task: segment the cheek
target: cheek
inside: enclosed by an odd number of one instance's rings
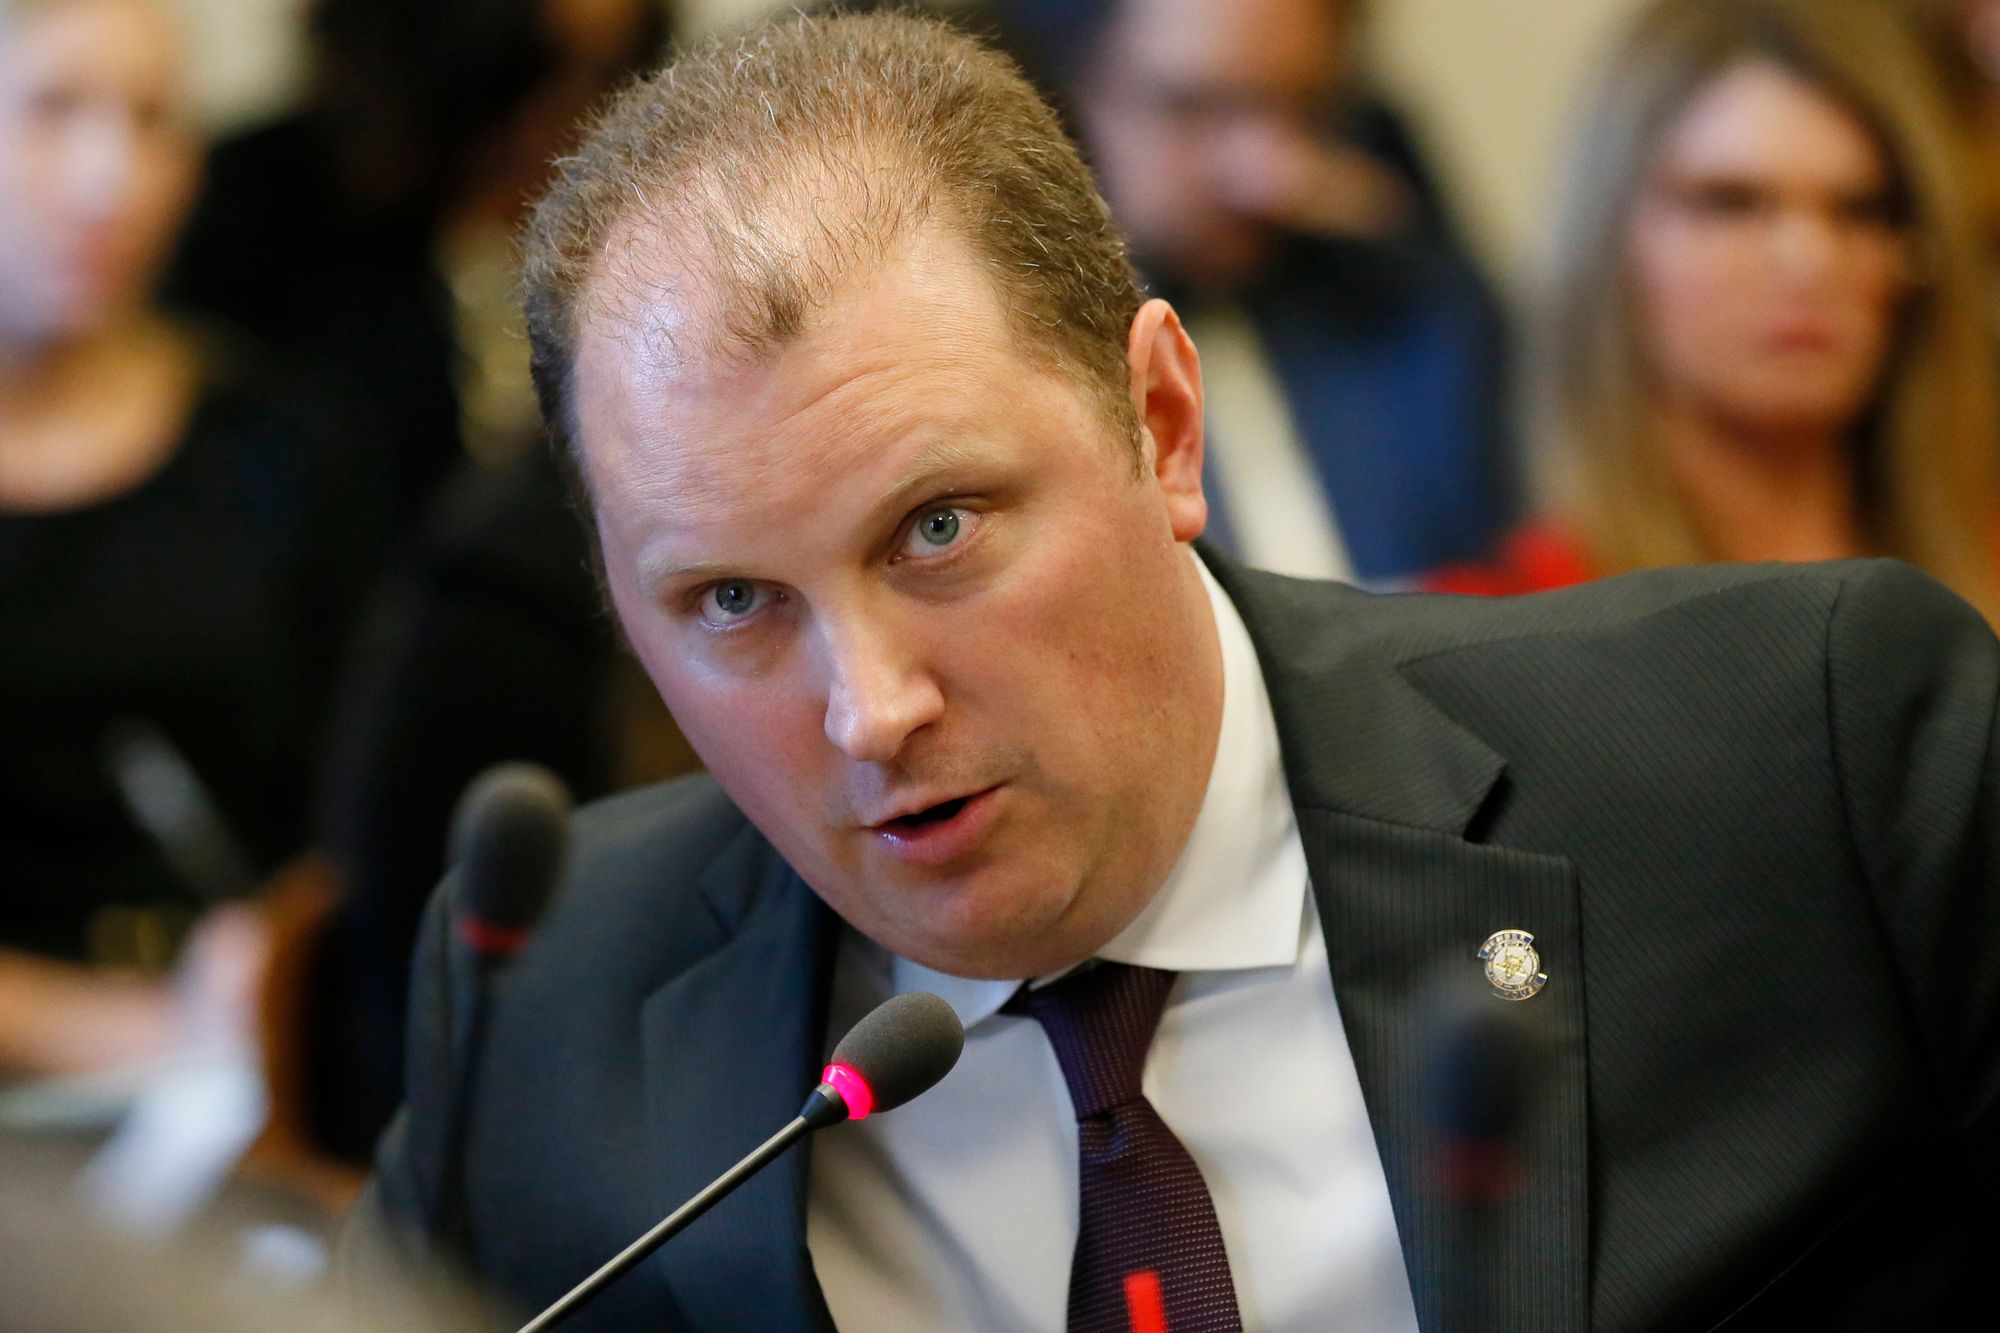
[[[1134,730],[1152,727],[1143,701],[1163,694],[1161,656],[1152,647],[1171,631],[1156,623],[1153,595],[1156,543],[1139,541],[1120,546],[1088,541],[1041,540],[1009,579],[965,618],[963,634],[956,636],[950,672],[968,714],[1002,731],[989,740],[1026,742],[1055,777],[1115,767]],[[1073,531],[1101,533],[1109,524],[1077,522]]]
[[[1843,305],[1840,311],[1858,346],[1873,364],[1883,359],[1894,336],[1907,296],[1901,282],[1886,281],[1857,289],[1855,295]]]
[[[1723,268],[1672,237],[1647,238],[1643,234],[1633,248],[1632,276],[1635,306],[1642,331],[1641,342],[1656,363],[1656,370],[1671,379],[1690,362],[1698,364],[1728,359],[1729,351],[1720,345],[1740,338],[1744,317],[1745,298],[1739,281]]]
[[[1114,182],[1121,216],[1153,233],[1170,234],[1189,229],[1192,220],[1208,212],[1203,158],[1198,145],[1185,136],[1175,134],[1157,117],[1135,113],[1127,120],[1112,119],[1099,136],[1102,170]]]
[[[8,224],[1,236],[17,238],[23,236],[22,228],[49,213],[53,204],[50,171],[46,153],[40,153],[11,127],[0,128],[0,219]]]
[[[161,254],[172,244],[193,202],[198,174],[193,162],[175,146],[163,146],[145,162],[137,183],[133,212],[135,229],[142,234],[143,247],[148,255]]]
[[[824,704],[792,674],[771,671],[750,679],[702,665],[670,632],[652,633],[629,628],[628,632],[641,662],[690,746],[747,814],[766,828],[820,817],[824,803],[815,797],[828,781],[830,748],[824,734]]]

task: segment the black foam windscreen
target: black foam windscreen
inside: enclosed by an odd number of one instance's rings
[[[889,1110],[914,1098],[939,1082],[953,1068],[963,1049],[964,1031],[955,1011],[942,998],[928,992],[908,992],[885,1001],[854,1025],[835,1048],[831,1061],[851,1067],[868,1083],[875,1111]]]
[[[463,909],[485,925],[504,930],[525,930],[537,921],[551,897],[567,846],[571,798],[563,783],[545,769],[530,763],[514,762],[490,767],[468,786],[454,814],[449,835],[449,855],[458,872]]]
[[[1528,1123],[1534,1111],[1548,1045],[1547,1014],[1535,1008],[1536,1000],[1505,1000],[1467,974],[1456,973],[1429,986],[1419,1015],[1421,1037],[1416,1052],[1423,1109],[1440,1174],[1438,1182],[1448,1196],[1464,1203],[1477,1203],[1514,1188],[1513,1177],[1521,1168]]]

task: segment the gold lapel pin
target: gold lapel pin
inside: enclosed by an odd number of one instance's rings
[[[1541,960],[1533,945],[1534,935],[1516,928],[1494,932],[1478,950],[1477,957],[1484,965],[1485,975],[1500,998],[1512,1001],[1526,1000],[1538,994],[1548,982],[1548,975],[1541,970]]]

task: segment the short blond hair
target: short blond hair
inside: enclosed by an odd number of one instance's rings
[[[902,14],[792,18],[694,48],[620,93],[598,114],[534,211],[524,247],[525,298],[535,380],[550,431],[569,452],[576,447],[569,392],[581,327],[621,279],[619,252],[640,230],[682,246],[675,262],[700,273],[704,294],[719,300],[685,354],[756,356],[782,345],[836,290],[926,223],[940,223],[964,239],[992,279],[1026,353],[1075,376],[1123,437],[1138,441],[1124,348],[1130,322],[1144,298],[1125,244],[1076,149],[1051,110],[1009,60],[942,22]]]

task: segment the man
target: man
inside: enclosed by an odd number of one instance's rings
[[[1379,583],[1406,579],[1490,544],[1508,515],[1511,465],[1501,394],[1501,321],[1487,290],[1450,230],[1401,120],[1367,95],[1355,56],[1363,35],[1360,0],[1112,0],[1074,75],[1077,120],[1111,208],[1132,240],[1141,270],[1174,302],[1204,355],[1213,536],[1261,569]]]
[[[420,942],[408,1109],[385,1141],[358,1238],[415,1228],[400,1251],[453,1250],[524,1307],[549,1302],[790,1118],[846,1022],[893,991],[937,990],[969,1027],[958,1069],[909,1107],[827,1132],[745,1186],[578,1316],[597,1328],[1123,1329],[1125,1277],[1155,1273],[1172,1329],[1647,1328],[1918,1324],[1968,1292],[1992,1230],[1974,1205],[1993,1179],[1996,775],[1989,755],[2000,653],[1975,614],[1898,565],[1660,573],[1515,603],[1389,598],[1253,573],[1190,550],[1204,523],[1200,363],[1171,306],[1141,297],[1102,204],[1047,111],[1004,66],[943,29],[906,19],[799,20],[691,53],[605,113],[539,210],[528,254],[531,321],[545,405],[587,487],[606,587],[624,631],[711,774],[611,801],[581,816],[565,885],[534,943],[496,990],[460,1160],[447,1108],[458,1071],[443,908]],[[1450,1191],[1415,1056],[1440,968],[1541,1033],[1513,1168]]]

